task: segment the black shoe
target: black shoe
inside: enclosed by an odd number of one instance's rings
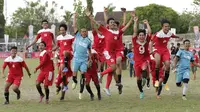
[[[58,95],[61,89],[61,87],[57,87],[56,92],[57,96]]]
[[[64,97],[62,97],[61,96],[60,101],[63,101],[64,99]]]
[[[118,86],[119,94],[122,94],[122,91],[123,85],[120,85]]]
[[[91,101],[95,100],[94,99],[94,94],[91,94],[90,97]]]
[[[98,100],[101,100],[101,93],[98,93],[97,96],[98,96]]]
[[[9,102],[7,101],[5,101],[4,104],[5,105],[9,104]]]
[[[17,99],[18,101],[21,97],[20,93],[21,94],[20,90],[18,94],[17,92]]]

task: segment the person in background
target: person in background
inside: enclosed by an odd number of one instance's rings
[[[176,55],[179,50],[180,48],[180,43],[177,43],[177,47],[176,48],[175,53]]]
[[[132,48],[132,51],[127,54],[126,56],[129,62],[130,68],[129,72],[130,70],[130,77],[132,77],[133,72],[134,74],[134,78],[135,76],[135,72],[133,67],[134,63],[133,56],[134,58],[133,50]]]
[[[195,65],[191,63],[191,68],[193,75],[193,79],[196,80],[196,76],[197,66],[193,66]],[[194,62],[198,64],[199,63],[199,59],[197,54],[195,53],[198,52],[194,49],[192,52],[194,57]]]

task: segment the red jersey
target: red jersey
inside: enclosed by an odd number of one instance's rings
[[[92,31],[94,39],[94,44],[93,42],[92,48],[96,50],[98,52],[103,52],[105,44],[105,40],[104,36],[99,34],[94,30]]]
[[[27,66],[23,59],[24,58],[22,58],[18,56],[17,55],[14,59],[10,56],[8,57],[4,60],[4,63],[2,67],[5,69],[7,65],[9,67],[9,71],[8,74],[13,74],[17,76],[23,76],[23,72],[22,67],[27,68]]]
[[[87,73],[89,74],[96,75],[98,67],[97,68],[97,64],[98,60],[97,62],[98,58],[98,57],[96,53],[93,53],[91,54],[92,64],[90,68],[88,68]]]
[[[140,43],[137,38],[137,36],[132,38],[132,42],[134,47],[134,61],[136,62],[140,62],[144,60],[145,60],[145,61],[150,59],[149,48],[149,44],[151,37],[151,35],[147,35],[146,39],[144,43]]]
[[[39,69],[43,72],[47,72],[55,70],[54,69],[53,61],[52,61],[50,56],[48,52],[45,50],[43,50],[40,54],[40,58],[39,56],[40,60],[40,64],[36,67],[37,71]]]
[[[109,29],[107,29],[101,25],[98,30],[105,36],[105,50],[109,51],[110,52],[114,52],[116,50],[117,42],[121,34],[122,36],[123,32],[123,31],[119,29],[118,31],[114,31]]]
[[[42,42],[43,40],[46,44],[46,50],[52,50],[52,46],[53,48],[52,44],[54,37],[53,33],[52,33],[51,29],[42,29],[38,31],[36,39],[42,38],[41,39]]]
[[[152,39],[155,44],[155,49],[160,50],[164,50],[168,49],[167,46],[168,42],[170,38],[175,38],[175,35],[169,31],[166,35],[163,31],[162,29],[161,31],[157,32],[153,37]]]
[[[115,49],[122,51],[124,51],[123,38],[123,32],[120,36],[119,34],[119,39],[117,41],[117,48]],[[119,30],[121,30],[125,27],[123,26],[121,26],[120,25]]]
[[[65,36],[61,35],[60,34],[57,38],[57,46],[60,48],[59,53],[60,56],[63,55],[63,51],[73,51],[72,46],[74,39],[74,37],[70,35],[66,34]]]
[[[195,63],[199,63],[199,60],[198,55],[195,54],[194,57],[194,61]],[[195,65],[191,63],[191,66],[193,66]]]

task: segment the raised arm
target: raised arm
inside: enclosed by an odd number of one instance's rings
[[[125,26],[126,24],[126,8],[121,8],[121,10],[123,13],[123,21],[122,25]]]
[[[135,11],[131,12],[131,18],[124,28],[123,27],[122,31],[125,32],[127,28],[131,25],[133,20],[135,16],[135,12],[133,12]]]
[[[151,28],[149,24],[148,20],[143,20],[143,23],[147,26],[148,34],[149,35],[151,35],[152,31],[151,32]]]
[[[108,17],[107,16],[107,12],[108,10],[105,6],[104,9],[104,21],[106,25],[107,23]]]
[[[28,48],[29,48],[35,44],[38,40],[38,36],[40,35],[37,35],[37,36],[31,44],[26,47],[26,50],[28,50]]]
[[[74,33],[77,33],[78,29],[77,26],[77,21],[76,18],[77,20],[77,15],[79,14],[75,13],[74,14],[73,25]]]
[[[98,27],[99,29],[100,25],[100,24],[94,20],[94,17],[92,17],[91,12],[89,10],[85,10],[86,15],[88,16],[92,24],[96,24]]]
[[[133,37],[136,37],[137,35],[137,29],[138,21],[138,17],[136,17],[138,16],[134,17],[134,21],[133,32]]]

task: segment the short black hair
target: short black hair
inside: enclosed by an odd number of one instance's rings
[[[118,27],[120,24],[120,22],[119,21],[115,21],[115,22],[117,25]]]
[[[168,23],[170,25],[171,24],[170,21],[169,21],[166,19],[161,19],[161,26],[163,26],[163,24]]]
[[[193,51],[195,54],[197,52],[194,48]]]
[[[61,25],[60,23],[59,29],[59,31],[62,26],[67,32],[67,25],[63,23]]]
[[[144,29],[139,29],[137,33],[138,36],[140,33],[144,33],[145,36],[146,34],[146,30]]]
[[[43,44],[44,44],[45,48],[46,47],[46,43],[43,41],[39,42]]]
[[[16,46],[12,46],[11,49],[12,51],[12,49],[16,49],[17,51],[17,47]]]
[[[180,43],[177,43],[177,46],[180,46]]]
[[[189,42],[191,41],[187,39],[183,41],[183,45],[184,44],[187,42],[191,43]]]
[[[108,25],[111,20],[112,20],[116,21],[115,20],[114,18],[109,18],[107,21],[107,23]]]
[[[46,20],[42,20],[41,24],[42,23],[44,22],[48,23],[48,21]]]

